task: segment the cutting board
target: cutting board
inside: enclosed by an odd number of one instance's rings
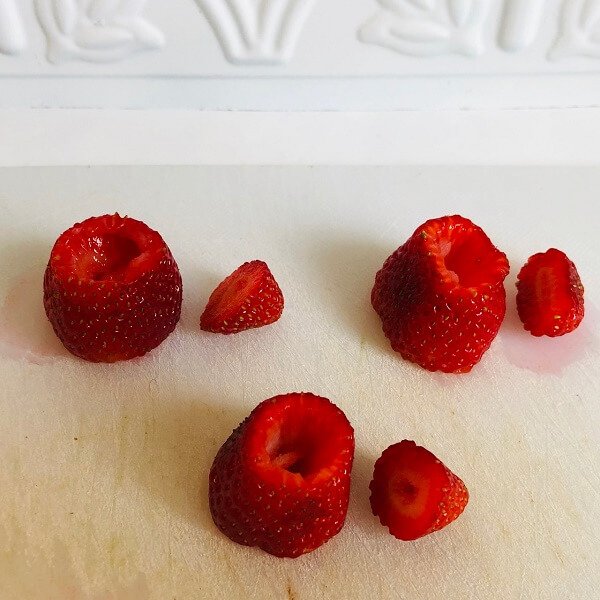
[[[590,168],[242,168],[97,168],[7,169],[0,171],[0,592],[1,600],[370,599],[592,599],[600,588],[600,344],[599,337],[600,247],[599,170]],[[216,451],[239,421],[261,400],[288,391],[310,391],[328,397],[344,410],[356,430],[356,455],[348,520],[342,532],[319,550],[293,561],[230,543],[213,525],[207,506],[207,473]],[[41,304],[42,274],[53,242],[59,233],[82,218],[114,211],[140,218],[162,233],[180,266],[184,283],[184,311],[177,330],[161,347],[142,359],[111,365],[88,364],[66,353],[47,324]],[[509,256],[508,313],[497,341],[470,375],[446,375],[427,372],[392,353],[368,301],[374,275],[384,260],[424,219],[456,212],[474,219]],[[370,513],[368,487],[374,462],[385,447],[407,437],[430,449],[467,482],[472,498],[463,516],[444,530],[409,544],[393,539]],[[586,289],[586,318],[577,332],[559,339],[535,339],[523,330],[514,311],[514,276],[529,255],[553,246],[563,249],[576,262]],[[283,289],[287,303],[282,319],[272,326],[228,337],[200,332],[198,318],[213,287],[242,262],[259,257],[268,263]]]

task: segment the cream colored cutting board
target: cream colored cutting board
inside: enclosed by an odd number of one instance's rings
[[[0,600],[30,600],[345,599],[595,599],[600,593],[600,247],[597,169],[470,168],[153,168],[0,169]],[[302,390],[328,396],[345,411],[356,430],[357,446],[350,511],[344,531],[321,549],[297,560],[283,560],[232,543],[215,529],[207,508],[207,473],[215,452],[233,428],[259,401],[279,393]],[[88,364],[66,354],[53,335],[41,308],[41,277],[53,241],[62,230],[89,215],[118,211],[144,220],[163,234],[179,263],[184,279],[184,314],[176,333],[146,358],[113,366]],[[473,218],[508,255],[513,269],[508,281],[509,313],[498,338],[480,365],[468,376],[431,374],[402,360],[390,350],[368,301],[373,278],[382,261],[426,218],[457,212]],[[406,437],[433,451],[466,481],[472,498],[464,516],[443,531],[410,544],[394,540],[369,512],[368,485],[374,460],[385,447]],[[522,330],[514,312],[514,276],[527,257],[552,245],[565,250],[577,264],[586,289],[587,317],[578,331],[559,340],[534,339]],[[266,259],[287,297],[284,315],[274,326],[229,337],[201,333],[196,323],[213,286],[246,259]]]

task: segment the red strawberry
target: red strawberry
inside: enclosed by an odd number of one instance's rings
[[[429,451],[411,441],[406,440],[388,447],[375,464],[373,479],[370,484],[371,495],[370,500],[373,514],[379,516],[381,524],[388,527],[391,534],[402,540],[413,540],[441,529],[453,521],[464,511],[469,499],[468,491],[462,480],[455,475]]]
[[[518,276],[517,287],[517,310],[526,330],[530,331],[532,335],[556,337],[570,332],[578,327],[584,316],[584,289],[574,263],[561,251],[551,248],[546,252],[533,255],[522,268]]]
[[[284,299],[281,291],[266,263],[256,260],[243,264],[224,280],[212,293],[200,320],[201,329],[216,333],[230,334],[270,324],[278,320],[282,313],[284,305]]]
[[[354,452],[353,430],[343,412],[327,399],[308,393],[293,393],[274,397],[259,404],[231,435],[218,452],[211,468],[209,483],[209,498],[211,514],[217,527],[233,541],[243,545],[257,546],[269,553],[281,557],[294,557],[313,551],[339,532],[344,524],[349,500],[350,476]]]
[[[373,307],[381,318],[384,332],[391,342],[392,348],[406,359],[414,362],[431,371],[468,372],[480,359],[495,337],[505,314],[505,293],[503,282],[509,271],[507,257],[495,247],[482,229],[461,216],[449,216],[428,221],[418,228],[409,240],[389,257],[377,274],[371,298]]]
[[[44,304],[47,315],[57,335],[68,350],[81,358],[96,362],[113,362],[143,355],[157,346],[172,332],[179,319],[182,300],[182,281],[177,265],[162,237],[142,222],[116,214],[90,218],[70,228],[59,237],[52,250],[44,279]]]

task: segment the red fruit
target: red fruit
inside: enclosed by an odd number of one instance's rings
[[[461,479],[454,474],[430,452],[411,441],[406,440],[388,447],[375,464],[373,479],[370,484],[371,495],[370,500],[373,514],[379,517],[381,523],[389,528],[390,533],[400,540],[413,540],[441,529],[453,521],[464,511],[469,499],[468,491]]]
[[[343,412],[327,399],[308,393],[293,393],[274,397],[259,404],[231,435],[218,452],[211,468],[209,483],[209,500],[212,517],[218,528],[234,542],[249,546],[257,546],[269,553],[281,557],[294,557],[313,551],[339,532],[344,524],[349,500],[350,476],[354,452],[353,430]]]
[[[449,216],[428,221],[418,228],[409,240],[389,257],[377,274],[371,298],[373,307],[381,319],[384,333],[389,339],[393,348],[406,359],[414,362],[431,371],[468,372],[480,359],[495,337],[504,317],[506,308],[503,282],[509,271],[507,257],[495,247],[482,229],[461,216]]]
[[[533,255],[522,268],[518,276],[517,287],[517,310],[526,330],[530,331],[532,335],[556,337],[570,332],[578,327],[584,316],[584,289],[574,263],[561,251],[551,248],[546,252]]]
[[[284,299],[281,291],[266,263],[256,260],[243,264],[224,280],[212,293],[200,320],[201,329],[215,333],[230,334],[270,324],[278,320],[282,313],[284,305]]]
[[[97,362],[113,362],[141,356],[156,347],[172,332],[180,317],[182,298],[182,281],[177,265],[162,237],[142,222],[116,214],[90,218],[70,228],[59,237],[52,250],[44,279],[44,304],[47,315],[58,337],[69,351],[86,360]]]

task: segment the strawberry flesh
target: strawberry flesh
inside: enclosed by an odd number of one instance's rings
[[[235,430],[216,455],[209,476],[209,500],[212,517],[218,528],[233,541],[243,545],[256,546],[275,556],[296,557],[316,549],[339,532],[344,523],[348,505],[351,470],[354,452],[353,430],[342,411],[327,399],[308,393],[293,393],[272,398],[259,404],[245,421]]]
[[[453,521],[462,513],[468,502],[469,496],[464,483],[437,459],[432,453],[411,441],[405,440],[386,449],[375,465],[373,479],[370,485],[371,495],[370,500],[373,514],[379,517],[382,524],[388,527],[391,534],[402,540],[413,540],[441,529]]]
[[[230,334],[270,324],[278,320],[282,313],[284,305],[284,299],[281,291],[266,263],[256,260],[245,263],[225,279],[212,293],[200,320],[201,329],[215,333]]]
[[[509,271],[507,257],[494,246],[482,229],[463,217],[451,216],[428,221],[418,228],[407,242],[391,255],[377,274],[371,297],[373,307],[381,318],[383,329],[393,348],[405,358],[431,371],[457,372],[462,373],[470,371],[489,347],[498,331],[506,310],[503,282]]]
[[[517,309],[525,329],[535,336],[543,336],[556,337],[571,332],[578,327],[584,316],[584,289],[575,265],[562,251],[552,248],[545,252],[533,255],[522,268],[518,276],[517,285]]]
[[[44,304],[47,315],[58,337],[69,351],[86,360],[97,362],[113,362],[141,356],[157,346],[171,333],[180,317],[182,297],[182,285],[180,273],[171,253],[161,236],[142,222],[116,214],[90,218],[66,230],[58,239],[53,247],[44,278]]]

